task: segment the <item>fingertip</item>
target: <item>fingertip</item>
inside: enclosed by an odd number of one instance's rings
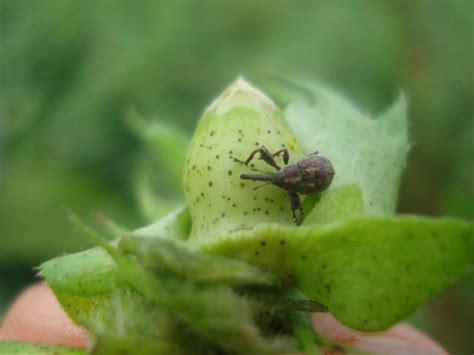
[[[41,282],[29,287],[22,292],[15,300],[7,312],[0,327],[0,340],[9,341],[24,341],[54,344],[59,344],[69,346],[87,348],[87,332],[83,329],[74,324],[61,307],[50,288],[45,284]]]
[[[417,329],[407,324],[398,324],[385,331],[379,332],[361,332],[353,330],[343,325],[328,313],[315,313],[312,318],[314,328],[322,335],[329,339],[349,345],[362,350],[391,354],[448,354],[440,345]]]

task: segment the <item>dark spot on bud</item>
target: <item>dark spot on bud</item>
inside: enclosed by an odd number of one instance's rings
[[[255,145],[258,146],[259,146],[259,142],[255,142]]]
[[[259,243],[263,246],[266,246],[266,241],[261,241],[261,243]]]
[[[255,251],[255,255],[259,255],[259,251]]]
[[[268,215],[269,213],[269,211],[267,209],[265,212],[265,215]]]
[[[210,188],[211,187],[213,186],[213,182],[211,181],[210,180],[208,184]]]
[[[280,240],[280,244],[283,245],[285,244],[285,240]]]
[[[240,187],[243,188],[244,187],[244,183],[240,183]]]
[[[224,217],[227,215],[224,213],[222,213],[221,216]]]
[[[267,133],[270,134],[271,134],[271,130],[267,130]]]
[[[214,135],[214,131],[211,131],[210,136],[213,136]]]
[[[211,166],[207,166],[207,170],[210,171],[211,170]]]
[[[219,159],[219,155],[216,155],[216,159]]]
[[[238,142],[241,142],[242,141],[241,138],[238,138]]]
[[[232,170],[229,170],[228,173],[229,176],[233,175],[232,174]]]

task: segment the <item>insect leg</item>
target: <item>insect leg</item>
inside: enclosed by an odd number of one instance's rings
[[[303,220],[304,216],[304,211],[299,196],[295,193],[289,193],[288,195],[291,203],[291,207],[293,215],[294,220],[296,225],[300,225]],[[297,218],[295,211],[297,210],[301,211],[300,212],[299,216]]]
[[[266,163],[278,170],[282,169],[280,167],[275,161],[272,154],[268,150],[268,149],[263,146],[253,151],[252,151],[248,158],[244,161],[242,161],[236,158],[232,157],[231,157],[234,161],[247,165],[254,159],[255,154],[260,153],[260,159],[264,160]]]
[[[283,154],[283,160],[285,165],[287,165],[289,161],[289,153],[287,149],[286,148],[278,151],[273,154],[273,157],[277,156],[281,154]]]

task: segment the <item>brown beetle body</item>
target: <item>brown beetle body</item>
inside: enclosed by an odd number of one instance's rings
[[[303,194],[309,194],[317,192],[321,192],[327,189],[331,183],[334,176],[334,170],[332,165],[329,160],[321,156],[311,154],[292,165],[288,165],[272,175],[272,183],[289,192],[293,192]]]
[[[260,153],[260,158],[277,170],[274,174],[259,175],[243,174],[239,178],[258,181],[265,181],[288,191],[294,217],[297,225],[301,223],[304,217],[303,207],[297,194],[310,194],[324,191],[329,187],[335,174],[334,169],[330,161],[326,158],[318,155],[318,152],[313,153],[291,165],[287,165],[282,168],[275,162],[274,157],[281,154],[283,155],[284,164],[288,164],[289,158],[288,150],[284,149],[280,150],[273,154],[263,146],[253,151],[245,162],[234,158],[234,160],[243,164],[248,165],[256,153]],[[300,210],[300,217],[296,217],[295,210]]]

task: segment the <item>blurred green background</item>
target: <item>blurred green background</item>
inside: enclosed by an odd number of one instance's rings
[[[244,74],[257,84],[262,76],[302,77],[321,81],[341,92],[364,111],[378,113],[390,104],[402,89],[409,98],[410,131],[413,145],[401,191],[399,212],[474,218],[474,126],[473,113],[474,91],[474,2],[470,0],[383,1],[379,0],[301,1],[264,0],[256,1],[197,1],[191,0],[145,1],[0,0],[0,315],[18,290],[35,279],[34,266],[52,256],[89,247],[66,221],[63,205],[92,221],[101,212],[131,229],[143,225],[179,197],[174,180],[161,175],[173,176],[173,164],[153,152],[173,150],[173,142],[157,143],[163,129],[175,132],[178,144],[184,145],[205,105],[239,74]],[[470,354],[474,349],[474,276],[471,268],[456,284],[414,316],[412,320],[443,344],[451,353]],[[146,201],[150,189],[164,197],[162,201]],[[161,121],[154,127],[137,119],[138,115]]]

